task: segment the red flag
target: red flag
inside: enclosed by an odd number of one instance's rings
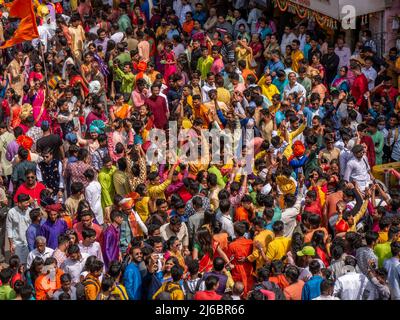
[[[21,18],[20,22],[12,38],[6,41],[0,48],[3,49],[17,44],[22,42],[31,40],[39,37],[38,29],[37,29],[35,13],[34,12],[32,0],[16,0],[10,3],[6,3],[3,5],[9,8],[9,17],[14,18]]]

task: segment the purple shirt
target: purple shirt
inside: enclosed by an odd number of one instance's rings
[[[19,145],[16,141],[17,140],[12,140],[7,146],[6,154],[6,158],[8,161],[12,161],[13,157],[18,153]]]
[[[47,241],[47,246],[55,250],[58,246],[58,236],[65,233],[68,228],[66,223],[65,221],[61,219],[57,219],[54,223],[47,219],[45,223],[41,226],[39,234],[40,235],[45,237]]]
[[[110,224],[106,229],[103,234],[103,243],[102,248],[103,258],[106,270],[108,269],[110,262],[115,260],[118,261],[120,252],[119,247],[120,231],[120,227],[116,228],[113,224]]]
[[[154,116],[154,126],[158,129],[163,129],[166,127],[168,119],[167,117],[168,109],[167,107],[165,98],[161,97],[162,96],[159,96],[155,97],[151,97],[146,99],[146,103],[149,107],[150,110]]]

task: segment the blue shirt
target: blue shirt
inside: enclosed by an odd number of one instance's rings
[[[277,61],[278,62],[273,62],[271,59],[266,66],[270,69],[270,73],[276,72],[280,70],[285,70],[284,64],[283,64],[281,60]],[[275,76],[274,78],[276,78]]]
[[[31,251],[35,249],[35,240],[39,233],[41,226],[41,224],[30,224],[26,232],[26,235],[28,246],[29,251]]]
[[[280,93],[281,97],[281,100],[283,97],[284,89],[288,83],[288,79],[287,78],[282,82],[277,78],[275,78],[272,83],[277,87]]]
[[[178,36],[180,35],[178,30],[176,29],[168,31],[167,35],[167,39],[170,40],[172,40],[174,35],[178,35]]]
[[[312,127],[312,121],[313,117],[317,115],[321,117],[322,120],[325,116],[325,107],[321,106],[317,110],[311,109],[313,108],[305,107],[303,110],[303,112],[307,119],[307,125],[308,127]]]
[[[305,283],[305,284],[302,290],[302,300],[311,300],[321,295],[320,289],[320,285],[323,280],[322,276],[317,275],[312,277],[311,278],[311,279]]]
[[[123,282],[127,292],[130,301],[131,300],[141,300],[142,282],[142,278],[138,267],[136,263],[132,262],[130,263],[129,263],[125,270],[123,278]]]

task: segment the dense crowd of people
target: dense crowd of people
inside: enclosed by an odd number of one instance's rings
[[[396,186],[400,156],[399,114],[400,58],[398,47],[383,53],[364,25],[354,46],[346,43],[345,32],[326,30],[311,20],[302,20],[290,13],[273,14],[272,8],[260,8],[253,2],[235,1],[144,0],[129,2],[43,0],[35,5],[39,38],[2,51],[0,71],[0,205],[0,300],[369,300],[400,300],[400,193]],[[218,132],[235,132],[241,144],[234,150],[221,138],[219,163],[203,160],[212,154],[211,139],[204,133],[211,129]],[[174,150],[161,151],[153,132],[165,132],[168,142],[173,138],[169,123],[176,122],[178,133],[187,133]],[[11,37],[16,25],[3,7],[0,41]],[[183,161],[192,144],[207,150],[195,161]],[[379,165],[386,179],[371,174]]]

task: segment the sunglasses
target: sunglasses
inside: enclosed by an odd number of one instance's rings
[[[26,179],[34,179],[37,177],[33,176],[27,176]]]

